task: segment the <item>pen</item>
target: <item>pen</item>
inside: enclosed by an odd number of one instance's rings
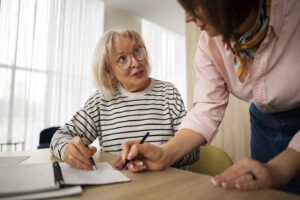
[[[94,171],[96,171],[96,168],[94,160],[91,156],[89,159],[89,160],[92,165]],[[87,148],[89,149],[88,145],[84,143]]]
[[[143,138],[141,139],[143,140],[140,140],[139,144],[143,144],[146,139],[150,134],[150,132],[147,132]],[[130,160],[131,159],[126,158],[126,160],[120,169],[121,172],[126,165],[127,165]]]

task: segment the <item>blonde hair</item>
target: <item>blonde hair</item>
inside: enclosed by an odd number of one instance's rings
[[[125,29],[123,30],[112,30],[107,32],[100,38],[94,51],[93,60],[92,67],[93,65],[93,71],[94,79],[96,87],[100,90],[104,90],[112,92],[115,91],[116,87],[118,84],[118,80],[112,78],[109,74],[111,64],[113,59],[114,47],[114,41],[118,38],[128,38],[135,41],[139,46],[146,48],[143,40],[141,36],[136,31],[130,30]],[[150,67],[148,58],[147,54],[145,60],[149,77],[150,71]]]

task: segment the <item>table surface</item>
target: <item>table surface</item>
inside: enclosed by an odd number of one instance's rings
[[[242,192],[234,190],[226,190],[212,185],[210,181],[210,176],[203,175],[201,174],[173,168],[168,168],[164,170],[152,172],[148,171],[139,173],[133,173],[126,170],[121,172],[131,179],[131,182],[94,186],[83,186],[83,193],[80,195],[64,197],[58,199],[108,199],[106,200],[115,199],[120,199],[124,200],[129,199],[180,199],[180,200],[184,199],[188,200],[193,199],[204,199],[208,200],[212,199],[233,200],[237,199],[254,200],[265,199],[279,200],[300,199],[300,195],[297,195],[270,189],[253,191]],[[51,154],[49,149],[37,149],[39,150],[28,151],[0,153],[0,156],[31,156],[26,160],[21,163],[23,164],[44,163],[48,163],[59,160]],[[97,152],[93,157],[96,162],[107,162],[111,164],[114,162],[117,156],[113,154],[102,152]]]

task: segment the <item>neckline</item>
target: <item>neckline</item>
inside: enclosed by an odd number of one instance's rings
[[[121,84],[118,84],[118,88],[121,93],[126,95],[127,96],[134,97],[138,97],[146,94],[150,92],[153,87],[155,81],[156,80],[150,77],[148,78],[150,78],[150,82],[148,86],[144,90],[137,92],[129,92],[124,89]]]

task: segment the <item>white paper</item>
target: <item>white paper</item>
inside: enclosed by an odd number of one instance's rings
[[[64,184],[69,185],[93,185],[106,184],[131,181],[130,180],[130,179],[123,174],[118,170],[115,170],[109,163],[105,162],[100,162],[96,163],[96,165],[97,170],[95,171],[83,170],[75,168],[65,163],[59,163],[61,168],[62,174],[64,180]]]

